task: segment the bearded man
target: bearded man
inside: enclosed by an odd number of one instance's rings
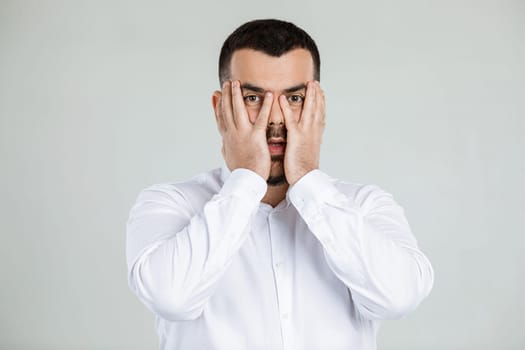
[[[433,284],[433,272],[430,262],[419,249],[401,208],[389,193],[374,185],[365,185],[334,179],[319,169],[320,148],[325,122],[325,97],[320,85],[320,58],[316,44],[306,32],[291,23],[278,20],[257,20],[243,24],[226,39],[219,57],[219,75],[221,90],[213,92],[212,101],[216,122],[222,138],[222,149],[225,165],[184,182],[154,185],[142,191],[130,213],[127,228],[127,257],[130,289],[155,315],[161,349],[347,349],[376,350],[376,334],[381,320],[399,318],[411,312],[429,293]]]

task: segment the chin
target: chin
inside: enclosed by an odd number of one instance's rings
[[[288,184],[285,174],[283,170],[282,163],[280,168],[279,171],[271,172],[269,178],[268,176],[267,182],[268,186],[276,186]]]
[[[279,176],[270,176],[267,180],[267,185],[270,186],[279,186],[288,184],[288,183],[285,176],[283,175]]]
[[[267,180],[268,186],[276,186],[288,184],[285,174],[284,169],[284,163],[283,161],[284,155],[282,156],[272,156],[272,163],[270,175]]]

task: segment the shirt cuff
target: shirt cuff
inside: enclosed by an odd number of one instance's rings
[[[267,182],[259,175],[250,169],[239,168],[232,171],[224,183],[222,188],[219,193],[220,196],[225,196],[246,197],[251,200],[258,201],[262,200],[267,190]]]
[[[292,186],[290,188],[287,193],[288,200],[292,203],[303,217],[314,218],[320,214],[319,208],[322,203],[328,202],[336,206],[344,203],[347,204],[348,200],[345,195],[340,192],[333,183],[330,177],[322,171],[316,169],[309,172],[300,179]]]

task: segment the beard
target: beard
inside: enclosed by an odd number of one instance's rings
[[[276,156],[271,156],[272,168],[269,176],[267,180],[267,186],[278,186],[288,184],[285,174],[284,169],[284,155],[274,155]]]
[[[284,174],[284,173],[277,176],[273,176],[271,175],[266,181],[268,186],[278,186],[283,185],[288,183]]]
[[[270,175],[267,180],[267,186],[278,186],[288,184],[285,174],[284,167],[284,154],[282,155],[271,155],[271,168]],[[287,131],[285,127],[281,124],[277,126],[270,124],[267,129],[266,134],[268,140],[271,138],[282,138],[286,142]]]

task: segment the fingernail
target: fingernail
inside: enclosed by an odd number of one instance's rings
[[[271,98],[273,96],[271,92],[267,92],[265,95],[265,98]]]

